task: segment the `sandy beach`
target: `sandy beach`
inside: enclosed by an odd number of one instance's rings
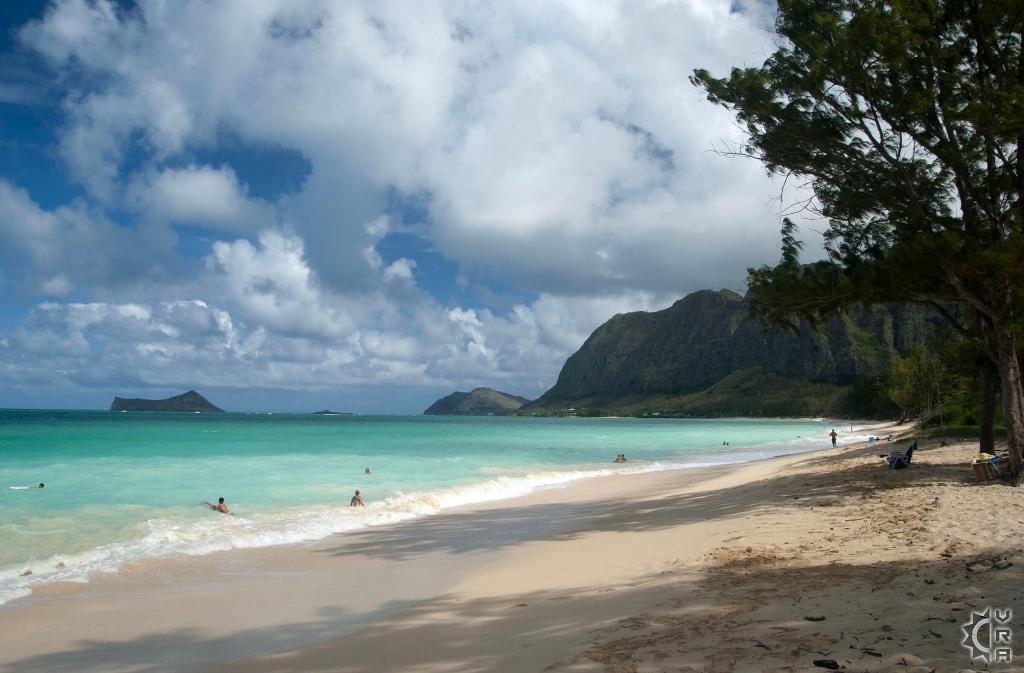
[[[960,626],[974,610],[991,605],[1016,609],[1015,627],[1023,634],[1024,492],[995,482],[976,483],[970,469],[971,445],[923,441],[909,470],[889,471],[878,455],[897,444],[845,447],[733,466],[605,477],[408,522],[337,536],[314,544],[231,552],[145,563],[81,584],[54,585],[0,608],[0,672],[197,671],[416,671],[808,671],[825,658],[850,671],[953,671],[976,668],[960,645]]]

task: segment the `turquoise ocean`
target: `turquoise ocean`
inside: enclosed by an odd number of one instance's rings
[[[826,447],[830,426],[818,421],[731,419],[699,420],[482,417],[390,417],[283,414],[183,414],[0,410],[0,603],[28,594],[33,586],[56,580],[84,581],[94,572],[109,572],[138,559],[303,542],[359,528],[434,514],[452,506],[507,498],[593,476],[733,463]],[[220,515],[198,505],[224,496],[235,516]],[[357,487],[368,505],[360,510],[346,506]],[[621,465],[611,462],[617,453],[625,453],[631,462]],[[846,442],[867,437],[844,432]],[[19,488],[45,482],[44,490]]]

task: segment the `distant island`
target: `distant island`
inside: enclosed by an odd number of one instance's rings
[[[326,415],[349,416],[355,415],[349,412],[341,412],[325,409],[324,410],[313,412],[314,415]]]
[[[424,411],[424,415],[452,415],[475,416],[498,415],[512,414],[530,401],[526,398],[483,387],[479,387],[469,392],[456,392],[440,399]]]
[[[163,412],[213,412],[224,413],[224,410],[214,405],[196,391],[191,390],[183,394],[160,400],[115,397],[110,407],[110,411],[140,411]]]

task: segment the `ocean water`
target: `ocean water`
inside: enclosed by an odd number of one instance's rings
[[[178,414],[0,410],[0,603],[28,594],[33,586],[56,580],[85,581],[92,572],[110,572],[136,559],[308,541],[353,529],[428,515],[456,505],[506,498],[592,476],[730,463],[826,447],[830,426],[814,421],[756,420],[594,419],[323,416],[292,414]],[[234,515],[226,517],[198,505],[224,496]],[[355,488],[361,490],[368,506],[360,509],[347,507]],[[621,466],[610,461],[622,451],[631,461]],[[44,490],[16,488],[41,483],[47,484]],[[847,442],[864,438],[846,434]]]

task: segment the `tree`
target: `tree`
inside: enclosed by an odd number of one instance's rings
[[[905,355],[892,357],[887,378],[887,393],[900,409],[904,418],[916,416],[925,421],[938,419],[939,425],[943,425],[944,405],[949,402],[960,401],[967,396],[969,377],[960,367],[964,359],[962,340],[954,339],[948,332],[938,331],[933,333],[923,342],[914,343]]]
[[[916,344],[906,356],[896,356],[891,363],[888,384],[888,393],[890,397],[900,408],[902,418],[908,418],[925,413],[930,407],[931,400],[929,395],[927,374],[924,352],[920,345]]]
[[[736,69],[725,79],[697,69],[690,80],[705,90],[710,101],[734,111],[749,137],[736,153],[763,161],[768,171],[804,182],[814,193],[805,206],[825,219],[826,261],[800,267],[792,254],[799,249],[791,222],[786,221],[782,264],[750,271],[750,283],[761,315],[779,320],[787,315],[816,320],[856,303],[913,301],[929,305],[977,347],[998,371],[1012,473],[1019,484],[1024,466],[1024,396],[1018,352],[1024,263],[1024,156],[1020,152],[1024,131],[1024,2],[1016,0],[779,0],[776,27],[781,46],[760,67]]]

